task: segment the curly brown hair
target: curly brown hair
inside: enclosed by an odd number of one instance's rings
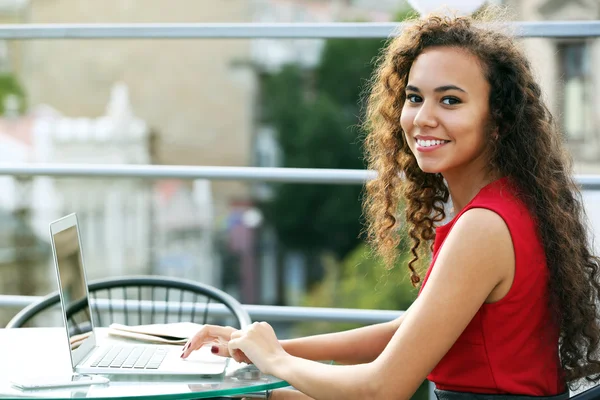
[[[489,134],[490,166],[501,176],[506,176],[516,185],[520,197],[529,209],[537,223],[551,277],[549,281],[552,306],[561,330],[560,355],[566,378],[572,385],[582,377],[595,382],[600,376],[598,353],[600,345],[600,330],[597,307],[600,285],[598,279],[600,259],[592,254],[580,192],[573,179],[570,159],[563,145],[563,140],[550,112],[542,100],[542,91],[533,76],[528,60],[511,35],[480,25],[473,18],[442,15],[433,15],[407,24],[400,35],[390,41],[380,59],[380,64],[370,86],[365,125],[366,130],[365,147],[369,167],[377,171],[377,178],[368,183],[364,204],[369,241],[391,268],[396,259],[401,227],[398,221],[399,202],[404,199],[408,233],[412,241],[412,259],[408,264],[413,285],[421,281],[414,265],[429,250],[435,237],[435,226],[445,218],[444,207],[449,197],[449,191],[441,174],[426,173],[421,170],[405,139],[400,120],[410,68],[417,57],[424,49],[435,46],[450,46],[463,49],[478,57],[491,88],[489,97],[490,123],[498,134],[493,139]]]

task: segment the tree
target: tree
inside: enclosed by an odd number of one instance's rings
[[[391,310],[404,310],[408,309],[416,297],[417,291],[411,284],[407,268],[408,252],[404,252],[396,266],[390,270],[386,269],[383,263],[378,257],[374,256],[366,245],[361,244],[354,250],[339,264],[330,259],[326,264],[325,278],[317,284],[306,298],[303,305],[310,307],[322,307]],[[313,334],[344,330],[355,328],[362,325],[353,323],[336,323],[325,322],[307,325],[298,324],[298,334]]]
[[[299,65],[287,65],[279,72],[265,78],[263,88],[263,119],[276,129],[283,156],[283,167],[304,168],[364,169],[359,124],[361,113],[361,95],[374,70],[376,59],[386,41],[378,39],[330,39],[325,42],[319,63],[313,71],[303,70]],[[274,198],[261,206],[267,222],[275,228],[280,241],[286,248],[314,254],[329,252],[339,259],[343,258],[360,243],[361,222],[361,196],[362,188],[358,185],[341,185],[281,184],[274,186]],[[406,5],[395,13],[394,20],[400,21],[413,16],[415,12]]]
[[[309,168],[362,169],[364,165],[357,126],[361,88],[372,73],[374,58],[383,44],[382,40],[328,40],[324,47],[321,62],[315,71],[305,71],[295,65],[288,65],[278,73],[266,78],[264,86],[264,118],[275,127],[283,155],[283,167]],[[280,240],[286,248],[312,253],[329,251],[339,258],[343,257],[358,244],[361,227],[361,187],[357,185],[282,184],[274,186],[274,199],[262,206],[268,222],[274,226]]]
[[[17,100],[18,112],[21,113],[26,109],[26,98],[24,89],[16,77],[10,73],[0,73],[0,114],[4,115],[6,111],[5,107],[7,106],[7,100],[11,98]]]

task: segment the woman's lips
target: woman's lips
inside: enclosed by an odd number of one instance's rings
[[[448,144],[450,142],[442,142],[444,143],[428,146],[422,146],[417,143],[419,142],[416,142],[416,150],[420,152],[431,152],[436,150]]]

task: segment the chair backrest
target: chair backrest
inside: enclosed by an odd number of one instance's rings
[[[585,400],[599,400],[600,398],[600,386],[595,386],[591,388],[575,395],[576,396],[571,396],[570,399]]]
[[[104,279],[90,282],[89,287],[90,301],[94,324],[99,327],[105,327],[114,322],[131,325],[190,321],[205,324],[232,325],[241,328],[251,324],[251,318],[238,301],[231,296],[217,288],[197,282],[178,278],[153,276],[135,276]],[[54,292],[26,307],[11,319],[5,328],[15,328],[22,327],[40,314],[58,305],[60,300],[58,292]],[[90,329],[77,323],[77,314],[87,309],[85,301],[70,308],[68,318],[77,331],[83,332]],[[210,307],[221,304],[221,310],[216,313],[209,313]]]

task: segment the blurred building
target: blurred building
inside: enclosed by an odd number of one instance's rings
[[[24,84],[30,110],[46,103],[60,112],[62,123],[52,128],[63,132],[68,120],[70,134],[64,135],[61,145],[56,147],[55,162],[72,162],[189,165],[251,166],[252,144],[252,118],[255,78],[251,71],[237,67],[239,61],[249,60],[250,40],[207,39],[191,40],[171,40],[167,39],[135,40],[102,40],[41,40],[0,42],[0,71],[13,71]],[[89,240],[102,254],[103,244],[112,242],[116,249],[103,255],[112,258],[106,265],[89,256],[91,273],[108,275],[146,273],[184,276],[219,286],[220,264],[213,252],[213,230],[226,229],[226,222],[239,202],[249,202],[249,187],[244,182],[157,182],[154,191],[147,181],[97,181],[92,191],[79,180],[59,180],[53,185],[68,200],[83,199],[55,209],[79,211]],[[173,4],[158,0],[82,2],[77,0],[0,0],[0,23],[153,23],[250,22],[249,2],[243,0],[185,0]],[[128,89],[132,111],[148,128],[141,144],[132,145],[122,132],[108,141],[88,137],[80,119],[99,119],[104,116],[105,105],[114,82],[122,82]],[[106,220],[119,234],[105,236],[94,221]],[[108,204],[114,205],[108,215],[100,214],[93,204],[101,208]],[[147,214],[147,218],[137,219],[138,214]],[[140,245],[134,250],[132,240]],[[36,220],[47,221],[47,215]]]
[[[195,180],[191,185],[179,180],[162,180],[157,182],[154,188],[154,213],[153,217],[154,225],[151,230],[153,262],[152,272],[158,275],[184,277],[211,285],[222,286],[222,271],[220,259],[216,250],[212,190],[212,182],[207,180]]]
[[[213,285],[219,284],[220,272],[214,252],[212,203],[210,181],[195,181],[192,189],[182,182],[154,181],[135,179],[71,178],[56,179],[47,177],[30,178],[2,176],[0,180],[0,218],[4,221],[0,235],[0,293],[40,295],[57,289],[50,253],[48,223],[72,212],[77,212],[88,279],[94,279],[115,276],[156,273],[169,276],[183,276]],[[132,113],[126,85],[118,84],[113,87],[105,113],[97,118],[69,118],[48,106],[40,106],[24,116],[6,116],[0,119],[0,160],[17,164],[54,164],[75,163],[98,164],[149,164],[151,157],[151,139],[147,124]],[[0,314],[0,326],[6,317]]]
[[[567,144],[573,158],[575,173],[584,174],[600,174],[600,68],[600,38],[590,37],[579,38],[538,38],[524,39],[523,43],[543,91],[546,102],[564,132]],[[555,21],[596,20],[600,19],[600,2],[596,0],[505,0],[504,2],[514,11],[517,20],[530,21]],[[591,230],[595,236],[595,248],[600,251],[600,191],[589,191],[582,193]]]
[[[600,173],[600,71],[597,67],[600,63],[600,38],[534,38],[523,40],[524,45],[544,92],[546,102],[558,120],[564,132],[575,162],[575,168],[577,173]],[[596,0],[504,0],[506,4],[515,12],[515,19],[526,21],[549,21],[600,20],[600,3]]]
[[[48,240],[48,223],[65,215],[76,212],[79,220],[84,254],[89,280],[112,275],[137,274],[147,273],[151,262],[150,241],[153,224],[151,220],[152,183],[144,180],[75,178],[63,179],[40,177],[33,181],[30,205],[32,210],[31,226],[43,240]],[[26,162],[56,164],[66,163],[105,164],[147,164],[150,160],[150,132],[145,122],[133,115],[129,101],[127,87],[121,83],[113,86],[104,112],[98,118],[70,117],[48,107],[40,107],[32,115],[32,152]]]
[[[154,162],[159,164],[245,166],[250,165],[251,145],[251,118],[253,91],[253,75],[235,68],[235,61],[249,58],[250,40],[205,39],[193,40],[144,39],[138,40],[102,40],[36,40],[11,42],[7,57],[12,68],[24,83],[30,106],[48,103],[68,116],[96,117],[101,114],[113,82],[122,82],[128,86],[135,113],[156,133]],[[73,0],[2,0],[13,5],[12,11],[4,8],[5,19],[23,23],[180,23],[203,22],[250,22],[249,3],[245,0],[186,0],[170,3],[160,0],[107,0],[92,2]],[[231,201],[247,198],[247,186],[238,182],[215,182],[213,194],[215,198],[215,213],[225,215]]]
[[[22,213],[23,209],[12,212],[10,210],[0,209],[0,294],[11,295],[36,295],[56,289],[49,285],[48,262],[50,258],[51,250],[47,242],[43,240],[34,233],[28,223],[27,213]],[[18,312],[18,308],[12,309],[4,307],[0,309],[0,326],[4,327],[13,315]]]

